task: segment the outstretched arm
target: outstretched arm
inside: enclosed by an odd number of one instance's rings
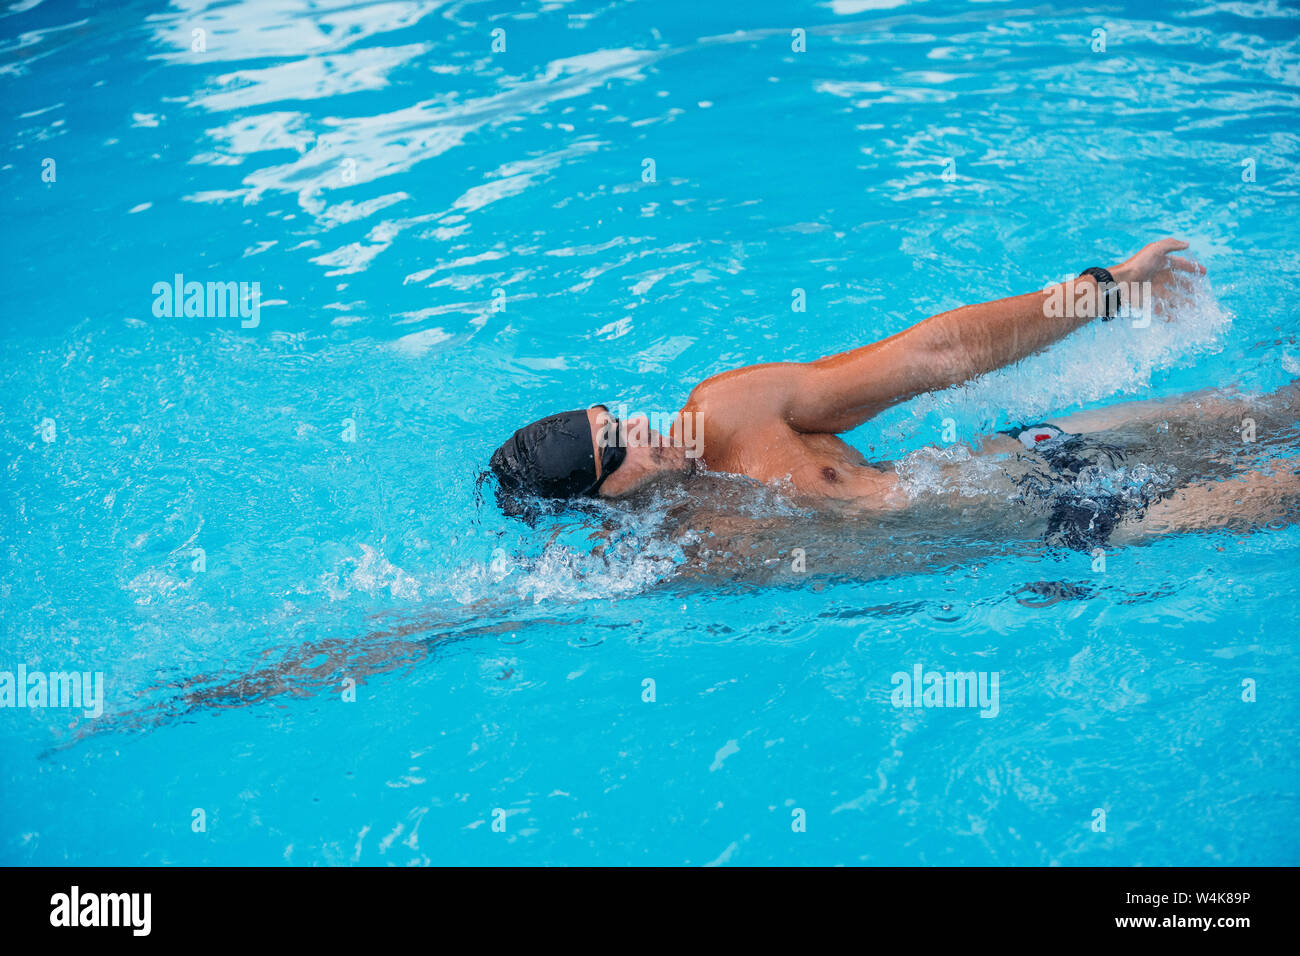
[[[956,385],[1036,353],[1096,317],[1100,300],[1093,277],[1085,276],[1046,290],[944,312],[880,342],[812,362],[751,366],[713,378],[700,387],[716,415],[719,404],[735,405],[741,419],[776,413],[797,432],[837,432],[851,430],[891,406],[922,393]],[[1168,254],[1188,247],[1186,242],[1170,238],[1153,243],[1110,272],[1119,284],[1150,282],[1157,300],[1172,287],[1178,273],[1202,272],[1197,264]],[[1057,301],[1071,304],[1069,309],[1048,308]],[[1095,286],[1083,291],[1082,284]]]

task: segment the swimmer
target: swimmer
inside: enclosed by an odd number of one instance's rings
[[[1170,237],[1150,244],[1116,267],[1085,269],[1076,279],[1039,291],[937,314],[893,336],[856,349],[805,363],[784,362],[747,366],[712,376],[695,387],[666,434],[652,429],[644,416],[620,423],[604,404],[550,416],[516,431],[490,458],[498,502],[505,513],[527,519],[595,498],[624,498],[663,473],[722,472],[776,485],[802,499],[849,503],[873,509],[903,509],[910,500],[895,469],[876,466],[839,437],[885,410],[921,394],[961,384],[1039,352],[1094,319],[1110,320],[1124,304],[1124,293],[1145,290],[1154,313],[1168,319],[1180,299],[1191,295],[1190,277],[1206,271],[1197,262],[1172,254],[1187,248],[1187,242]],[[1063,474],[1071,484],[1090,468],[1115,467],[1117,455],[1083,436],[1134,421],[1231,417],[1241,409],[1225,396],[1213,395],[1176,404],[1136,403],[1026,427],[979,442],[980,453],[1002,455],[1023,450],[1044,464],[1050,486]],[[1083,549],[1108,538],[1125,519],[1150,516],[1163,529],[1206,526],[1204,516],[1226,511],[1212,506],[1214,487],[1176,488],[1157,484],[1136,495],[1087,495],[1054,502],[1049,531],[1060,544]],[[1236,500],[1300,493],[1300,479],[1257,472],[1240,477],[1223,492]],[[701,454],[694,458],[680,431],[692,427]],[[1191,504],[1180,512],[1176,491]],[[1035,497],[1032,480],[1024,496]]]

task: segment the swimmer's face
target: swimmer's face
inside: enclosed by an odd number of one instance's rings
[[[617,497],[628,494],[658,474],[668,471],[686,471],[689,467],[685,446],[674,446],[671,438],[650,428],[648,418],[644,415],[616,422],[604,406],[594,406],[587,411],[593,438],[593,450],[597,466],[597,478],[602,476],[602,441],[609,443],[623,442],[627,456],[600,486],[600,496]]]

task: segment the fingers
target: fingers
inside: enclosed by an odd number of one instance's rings
[[[1167,258],[1172,267],[1177,270],[1195,275],[1205,275],[1206,271],[1205,267],[1196,261],[1181,257],[1171,256]]]
[[[1165,253],[1187,249],[1190,245],[1185,241],[1170,237],[1159,241],[1154,244],[1161,253]]]

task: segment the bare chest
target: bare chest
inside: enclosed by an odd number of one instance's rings
[[[900,494],[896,475],[870,466],[861,453],[836,436],[799,434],[783,427],[743,436],[729,443],[721,455],[705,457],[709,469],[743,474],[764,483],[785,485],[798,496],[855,500],[878,507],[892,507]]]

